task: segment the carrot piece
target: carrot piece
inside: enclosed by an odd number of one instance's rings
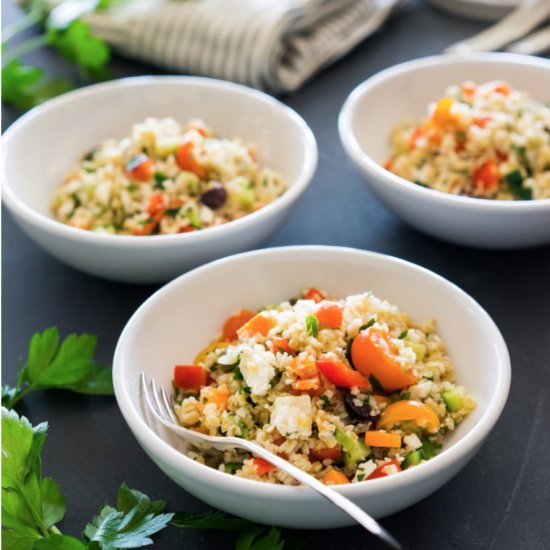
[[[153,174],[153,161],[148,157],[144,154],[139,154],[128,162],[126,166],[126,170],[131,179],[144,182],[150,180]]]
[[[388,476],[402,471],[399,462],[395,459],[385,463],[372,472],[372,474],[366,479],[370,480]]]
[[[271,349],[273,353],[286,353],[292,356],[295,356],[296,352],[290,347],[288,339],[281,337],[275,336],[271,338]]]
[[[338,360],[325,359],[316,361],[315,363],[317,367],[331,383],[335,384],[336,386],[350,388],[352,387],[365,388],[371,387],[368,380],[358,372],[348,367]]]
[[[194,144],[192,140],[187,139],[178,146],[176,155],[178,166],[183,170],[195,173],[200,179],[204,179],[205,175],[205,170],[196,159],[193,155]]]
[[[324,300],[324,296],[322,292],[315,288],[310,288],[304,292],[304,298],[310,300],[312,300],[318,303]]]
[[[272,464],[265,459],[258,457],[256,457],[251,460],[256,468],[258,475],[262,476],[269,473],[273,472],[278,468]]]
[[[323,448],[316,450],[310,451],[309,456],[310,461],[314,461],[333,460],[337,460],[341,455],[341,450],[339,447],[335,447],[331,448],[327,447],[328,448]]]
[[[434,410],[429,406],[419,401],[407,400],[403,400],[390,404],[383,410],[377,423],[377,428],[386,430],[390,430],[397,424],[401,422],[414,422],[418,426],[432,433],[437,432],[440,426],[440,422],[438,417]]]
[[[478,190],[484,192],[494,192],[498,186],[500,179],[500,172],[497,163],[493,160],[488,160],[473,172],[473,177],[474,187]]]
[[[382,447],[401,448],[401,436],[397,434],[394,434],[382,431],[367,431],[365,434],[365,441],[366,445],[376,447]]]
[[[240,309],[228,318],[225,322],[223,326],[223,336],[224,340],[232,341],[237,339],[237,331],[244,325],[253,318],[256,314],[255,312],[245,309]]]
[[[377,379],[385,390],[393,391],[412,384],[417,380],[411,373],[403,371],[397,357],[397,350],[387,333],[375,328],[370,328],[359,333],[352,342],[351,352],[353,365],[360,373],[368,378],[372,375]]]
[[[191,226],[187,226],[179,229],[178,233],[184,233],[193,232],[197,230],[195,227]]]
[[[158,222],[162,219],[165,211],[165,199],[161,193],[154,193],[148,198],[147,208],[147,212],[149,216]]]
[[[245,335],[250,335],[259,334],[265,337],[271,329],[275,326],[275,322],[272,318],[268,317],[261,313],[257,314],[237,330],[238,337]]]
[[[474,95],[477,89],[477,85],[475,82],[471,81],[466,81],[462,84],[461,88],[463,95],[467,98],[468,98]]]
[[[199,407],[201,412],[205,405],[212,403],[216,405],[218,409],[226,410],[229,397],[229,393],[227,389],[223,388],[205,387],[201,392],[201,397]]]
[[[328,485],[350,484],[350,480],[341,472],[335,469],[331,469],[324,475],[323,482]]]
[[[320,324],[330,328],[338,328],[342,325],[343,317],[343,308],[336,304],[326,304],[320,306],[315,315],[317,318]]]
[[[195,391],[199,391],[201,387],[206,385],[207,377],[207,371],[202,366],[194,365],[177,365],[174,369],[174,383],[178,388]]]
[[[512,92],[512,88],[511,87],[508,83],[504,82],[500,82],[495,86],[494,91],[503,95],[508,95]]]

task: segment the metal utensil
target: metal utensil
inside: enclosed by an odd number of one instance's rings
[[[476,35],[466,40],[453,44],[445,49],[443,53],[455,53],[460,54],[483,51],[490,51],[497,50],[512,42],[518,40],[535,29],[539,25],[550,17],[550,2],[547,0],[524,0],[520,6],[515,10],[496,24]]]
[[[353,518],[367,530],[381,539],[391,547],[400,550],[401,546],[394,537],[387,532],[377,521],[348,499],[310,475],[285,460],[253,442],[236,437],[221,437],[205,435],[183,427],[178,424],[176,416],[173,410],[173,402],[168,396],[163,387],[158,388],[154,380],[149,383],[143,371],[140,376],[141,387],[146,404],[156,419],[173,432],[177,434],[193,445],[203,449],[214,448],[221,451],[232,448],[242,448],[265,459],[281,470],[287,473],[303,484],[311,488],[330,501]]]

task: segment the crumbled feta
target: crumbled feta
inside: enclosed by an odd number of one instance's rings
[[[243,347],[240,353],[240,362],[239,367],[245,382],[250,387],[252,394],[259,395],[265,395],[270,387],[270,382],[275,374],[275,369],[273,365],[275,362],[275,356],[270,352],[261,352],[251,348]]]
[[[292,438],[309,437],[312,432],[312,413],[311,400],[309,395],[303,395],[299,396],[282,396],[276,398],[271,415],[271,422],[282,435]]]
[[[418,436],[415,434],[409,434],[411,435],[407,435],[403,438],[406,445],[410,448],[414,450],[416,450],[422,447],[422,443]]]
[[[354,477],[352,482],[364,481],[378,468],[373,460],[368,461],[363,463],[358,466]]]

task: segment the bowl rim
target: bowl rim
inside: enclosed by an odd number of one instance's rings
[[[77,102],[103,91],[120,88],[121,93],[127,93],[130,88],[160,84],[179,85],[184,86],[189,85],[234,92],[262,102],[278,112],[294,123],[304,140],[304,153],[300,171],[283,194],[259,210],[232,221],[201,231],[163,235],[151,235],[142,239],[132,235],[106,234],[84,230],[67,225],[32,208],[17,196],[7,179],[4,161],[1,174],[3,182],[2,189],[3,198],[8,208],[39,229],[69,239],[105,245],[121,245],[131,247],[149,247],[170,246],[178,242],[193,244],[222,234],[227,235],[239,232],[244,224],[257,222],[286,208],[295,202],[310,184],[316,171],[318,160],[318,149],[315,137],[311,129],[302,117],[294,110],[268,94],[243,85],[207,77],[161,75],[159,76],[141,76],[122,78],[83,87],[47,101],[24,114],[9,127],[2,137],[2,151],[4,156],[11,139],[19,130],[45,113],[56,109],[70,102]]]
[[[213,480],[226,490],[244,493],[255,493],[262,490],[266,497],[281,498],[295,497],[318,498],[317,494],[310,488],[266,483],[230,475],[194,461],[161,438],[145,420],[141,412],[134,408],[129,388],[123,376],[124,364],[124,349],[135,325],[141,323],[157,300],[190,280],[200,278],[204,272],[216,270],[221,264],[238,263],[256,257],[282,256],[287,261],[291,258],[297,261],[303,261],[303,255],[307,253],[328,255],[340,254],[362,259],[367,267],[371,261],[396,265],[403,269],[412,270],[444,285],[464,302],[464,307],[473,308],[486,325],[494,340],[498,367],[494,400],[488,402],[484,412],[474,427],[448,449],[417,467],[403,471],[399,475],[372,480],[369,484],[355,483],[335,487],[337,491],[350,496],[357,496],[369,494],[380,494],[388,490],[396,490],[426,481],[456,464],[469,459],[486,438],[498,420],[507,400],[511,378],[510,357],[503,337],[495,323],[489,315],[474,299],[452,282],[421,266],[392,256],[353,248],[317,245],[299,245],[270,248],[246,252],[213,261],[184,274],[168,283],[152,294],[135,312],[124,327],[116,346],[113,363],[113,378],[116,400],[122,414],[134,435],[149,454],[153,454],[164,464],[169,464],[173,469],[192,475],[198,479]],[[134,390],[140,386],[135,383]]]
[[[501,215],[514,215],[520,212],[526,212],[550,210],[550,198],[524,201],[507,201],[460,196],[422,187],[389,171],[377,162],[361,147],[353,130],[353,120],[360,101],[382,82],[406,74],[420,72],[424,69],[436,66],[449,66],[461,64],[477,64],[488,63],[506,65],[521,65],[535,67],[545,70],[550,70],[550,60],[520,54],[498,53],[446,54],[429,56],[400,63],[376,73],[355,87],[346,99],[340,111],[338,119],[338,127],[341,141],[347,153],[358,166],[375,177],[381,179],[395,191],[404,193],[413,200],[428,199],[439,205],[488,212],[497,212]]]

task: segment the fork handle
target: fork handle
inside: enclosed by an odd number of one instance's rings
[[[314,477],[257,444],[250,441],[239,439],[239,446],[265,459],[278,468],[312,489],[331,502],[353,518],[366,529],[373,534],[384,540],[387,544],[396,549],[402,548],[397,540],[381,526],[378,522],[350,500],[339,493],[330,487],[321,482]]]

